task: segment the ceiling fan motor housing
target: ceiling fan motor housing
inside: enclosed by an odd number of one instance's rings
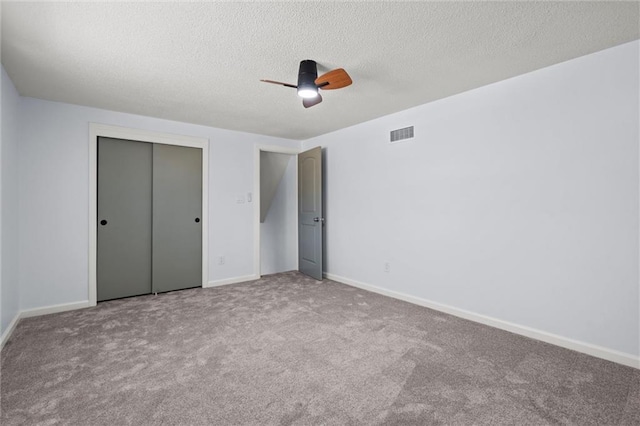
[[[298,81],[298,89],[307,89],[317,90],[317,85],[316,87],[315,81],[317,78],[317,65],[315,61],[311,60],[304,60],[300,62]]]

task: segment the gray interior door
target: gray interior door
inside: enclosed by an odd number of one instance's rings
[[[151,293],[152,213],[152,144],[100,137],[98,141],[98,174],[97,209],[98,213],[97,248],[97,300],[100,301]]]
[[[153,144],[153,249],[152,254],[153,292],[162,292],[202,286],[202,149],[159,144]]]
[[[322,270],[323,236],[322,227],[324,220],[322,213],[322,176],[321,147],[316,147],[298,155],[298,189],[299,193],[298,202],[299,248],[299,271],[318,280],[322,280]]]

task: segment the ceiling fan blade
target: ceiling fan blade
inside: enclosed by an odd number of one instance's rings
[[[339,89],[348,86],[352,84],[352,80],[348,74],[344,69],[340,68],[328,72],[322,75],[315,80],[316,85],[320,88],[324,90],[328,90]]]
[[[312,98],[303,98],[303,107],[308,108],[318,104],[322,102],[322,97],[319,93],[316,97]]]
[[[297,88],[297,87],[298,86],[287,83],[286,83],[270,80],[265,79],[261,79],[260,81],[273,84],[281,85],[286,87]]]

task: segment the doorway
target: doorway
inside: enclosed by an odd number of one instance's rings
[[[293,270],[297,270],[298,264],[298,249],[297,208],[298,199],[297,188],[297,151],[285,149],[278,147],[259,147],[258,158],[259,169],[255,172],[259,179],[255,192],[257,198],[255,206],[259,214],[257,226],[259,255],[258,276]]]
[[[323,236],[324,219],[322,213],[322,152],[320,146],[304,152],[297,150],[274,146],[257,146],[255,156],[254,192],[256,199],[254,210],[255,221],[254,236],[254,267],[256,279],[265,274],[297,270],[318,280],[322,280]]]
[[[186,147],[195,148],[200,154],[198,158],[201,165],[201,216],[195,216],[199,220],[201,253],[198,261],[201,265],[201,272],[195,278],[197,286],[205,286],[208,280],[208,150],[208,139],[139,130],[93,123],[90,123],[89,154],[89,268],[89,305],[94,307],[97,303],[97,243],[99,220],[98,215],[98,138],[100,137],[150,143],[158,147],[157,152],[171,151],[173,147]]]

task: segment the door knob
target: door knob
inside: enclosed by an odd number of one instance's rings
[[[323,218],[316,217],[312,220],[315,222],[323,222],[324,224],[325,219]]]
[[[198,223],[200,222],[200,218],[195,218],[195,222]]]
[[[100,221],[100,224],[104,226],[105,225],[108,223],[106,219],[105,221],[104,219]]]

